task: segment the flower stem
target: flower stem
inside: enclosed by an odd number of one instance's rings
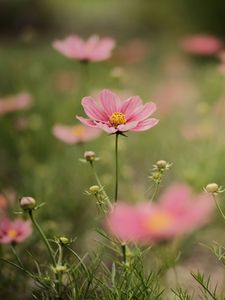
[[[18,255],[17,254],[15,247],[15,244],[12,243],[11,245],[11,249],[17,260],[17,261],[22,268],[23,266],[23,264],[20,259]]]
[[[127,244],[123,243],[121,245],[123,257],[123,262],[126,263],[126,245]]]
[[[160,184],[158,181],[155,186],[155,188],[150,201],[153,202],[154,201],[159,189]]]
[[[219,211],[225,221],[225,215],[222,210],[219,204],[215,195],[213,195],[213,198]]]
[[[105,191],[105,190],[102,184],[101,183],[100,179],[97,173],[95,168],[94,163],[93,161],[90,161],[90,164],[92,168],[97,184],[98,184],[102,191],[104,199],[107,203],[109,207],[111,207],[111,203],[107,194]]]
[[[29,215],[32,222],[34,226],[39,233],[42,239],[45,244],[47,249],[48,249],[49,255],[52,261],[53,266],[56,267],[56,263],[55,258],[53,254],[53,250],[51,246],[48,241],[48,240],[45,235],[41,228],[37,222],[33,214],[33,211],[31,210],[29,210]]]
[[[116,133],[115,146],[115,199],[114,197],[115,201],[116,203],[118,199],[118,139],[119,135],[120,134]]]

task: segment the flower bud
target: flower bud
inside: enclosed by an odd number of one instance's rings
[[[64,237],[59,237],[58,239],[59,243],[63,244],[61,245],[66,245],[70,244],[70,240],[66,237],[62,236]]]
[[[36,205],[36,200],[34,198],[30,197],[23,197],[19,200],[20,206],[23,210],[32,210]]]
[[[159,170],[165,169],[167,166],[167,162],[164,160],[160,160],[156,162],[156,164]]]
[[[95,194],[99,192],[101,188],[97,185],[94,185],[89,188],[89,192]]]
[[[205,188],[208,193],[216,193],[219,191],[219,187],[218,184],[214,183],[211,183],[207,185],[206,188]]]
[[[68,271],[67,267],[64,265],[57,265],[56,267],[52,267],[53,272],[56,273],[64,273]]]
[[[84,154],[84,159],[85,157],[86,161],[90,162],[95,160],[96,156],[96,153],[93,151],[86,151]]]

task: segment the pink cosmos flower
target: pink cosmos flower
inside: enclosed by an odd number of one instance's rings
[[[96,138],[101,134],[100,130],[95,128],[91,128],[81,125],[71,126],[67,126],[60,124],[56,124],[53,128],[53,133],[55,137],[64,142],[70,144],[82,143],[87,142]]]
[[[158,119],[148,117],[156,110],[156,105],[151,102],[143,104],[141,99],[137,96],[131,97],[124,101],[121,101],[120,98],[109,90],[102,90],[99,94],[99,104],[91,97],[84,97],[82,100],[82,105],[89,119],[78,116],[77,117],[83,124],[92,127],[101,129],[109,133],[124,132],[129,131],[144,131],[154,126],[158,123]]]
[[[107,60],[111,55],[112,50],[115,46],[115,40],[108,37],[100,39],[97,35],[90,36],[86,42],[77,35],[71,35],[62,40],[58,40],[53,43],[53,47],[68,58],[74,59],[82,61],[90,61],[95,62]]]
[[[181,45],[184,50],[189,53],[194,54],[206,56],[216,54],[222,47],[222,42],[217,38],[213,36],[204,34],[200,34],[198,35],[188,36],[181,41]]]
[[[16,111],[23,110],[29,108],[31,105],[31,97],[29,93],[23,92],[24,93],[20,93],[14,96],[9,97],[5,99],[0,99],[0,116],[6,114],[6,113],[10,113]]]
[[[4,218],[0,220],[0,244],[18,243],[21,242],[27,238],[31,234],[32,230],[31,224],[29,221],[25,221],[21,219],[17,219],[13,221],[7,218]]]
[[[109,214],[106,220],[106,226],[110,233],[118,239],[128,242],[141,243],[145,243],[169,239],[192,231],[198,228],[208,222],[214,207],[213,202],[207,194],[202,194],[195,196],[187,185],[175,183],[162,195],[157,203],[145,202],[135,205],[126,204],[121,202],[115,205],[113,209]]]

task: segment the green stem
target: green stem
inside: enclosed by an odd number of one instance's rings
[[[115,146],[115,199],[114,197],[115,201],[116,203],[118,199],[118,139],[119,135],[120,134],[116,133]]]
[[[158,192],[160,183],[158,181],[155,186],[155,189],[153,193],[150,201],[152,201],[153,202]]]
[[[217,207],[223,218],[225,221],[225,215],[222,210],[217,200],[215,195],[213,195],[213,198],[215,202]]]
[[[47,249],[48,249],[49,255],[52,261],[53,266],[56,267],[56,265],[57,265],[53,254],[53,250],[51,246],[48,241],[48,240],[45,235],[41,228],[34,217],[33,212],[32,210],[29,210],[29,215],[32,222],[35,228],[36,228],[40,235],[42,239],[45,244]]]
[[[105,190],[102,184],[101,183],[101,182],[95,168],[94,163],[93,161],[90,161],[90,164],[92,168],[94,175],[95,178],[97,183],[102,191],[104,197],[104,201],[105,199],[109,207],[111,207],[111,203],[107,194],[105,191]]]
[[[17,254],[15,247],[15,245],[11,244],[11,247],[12,251],[16,258],[18,263],[19,263],[19,265],[23,267],[23,263],[22,262]]]
[[[123,257],[123,262],[126,263],[126,244],[121,244],[122,251]]]

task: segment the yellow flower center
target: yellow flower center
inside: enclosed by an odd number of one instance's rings
[[[165,229],[171,224],[172,220],[172,218],[168,213],[164,212],[158,212],[146,220],[146,225],[148,229],[158,232]]]
[[[73,134],[78,137],[82,137],[85,132],[85,127],[81,125],[76,125],[78,126],[74,126],[72,132],[73,130]]]
[[[7,236],[11,238],[15,238],[17,235],[17,231],[13,229],[9,229],[7,233]]]
[[[117,125],[121,125],[126,123],[126,118],[124,114],[120,112],[116,112],[112,114],[109,119],[110,124],[116,128],[119,126]]]

